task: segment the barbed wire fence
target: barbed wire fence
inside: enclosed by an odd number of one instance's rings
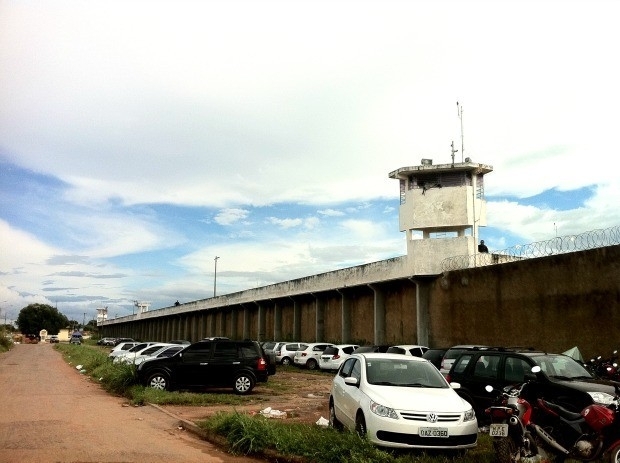
[[[441,264],[442,272],[504,263],[527,259],[567,253],[620,244],[620,225],[608,228],[588,231],[577,235],[569,235],[523,245],[517,245],[498,251],[456,256],[444,259]]]

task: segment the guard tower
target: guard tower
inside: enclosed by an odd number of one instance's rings
[[[97,326],[101,325],[102,324],[107,320],[108,316],[108,308],[107,306],[105,307],[95,309],[97,310],[97,316],[96,320]]]
[[[478,235],[478,227],[486,225],[486,202],[484,196],[484,175],[493,171],[492,166],[472,162],[470,158],[465,158],[465,162],[433,165],[432,159],[422,159],[420,166],[404,167],[389,173],[390,178],[398,179],[400,183],[400,197],[399,222],[400,230],[406,232],[408,264],[413,275],[435,275],[441,273],[441,261],[446,258],[461,255],[471,255],[477,253]]]

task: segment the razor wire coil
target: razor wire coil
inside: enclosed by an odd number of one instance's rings
[[[547,240],[521,245],[516,245],[502,250],[485,253],[479,253],[471,255],[462,255],[450,257],[443,260],[441,264],[442,272],[510,262],[532,258],[543,257],[573,252],[620,244],[620,225],[608,228],[588,231],[580,234],[557,237]]]

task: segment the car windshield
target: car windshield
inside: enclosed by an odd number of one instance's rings
[[[536,363],[547,376],[557,378],[567,379],[588,378],[592,378],[592,375],[579,363],[570,357],[563,355],[543,355],[545,356],[534,357],[533,359]]]
[[[431,364],[427,362],[419,362],[390,359],[369,359],[366,363],[366,367],[367,381],[371,384],[376,385],[414,387],[445,388],[449,386],[439,371]]]

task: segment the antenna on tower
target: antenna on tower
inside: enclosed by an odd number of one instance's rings
[[[462,161],[463,163],[464,153],[464,146],[463,125],[463,107],[459,104],[458,100],[456,103],[457,107],[457,114],[460,120],[461,136],[461,153]]]

